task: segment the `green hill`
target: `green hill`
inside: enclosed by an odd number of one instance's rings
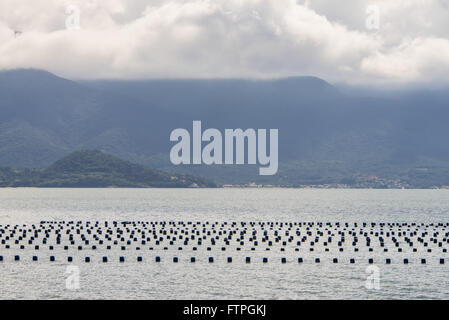
[[[83,150],[74,152],[52,164],[51,166],[43,170],[0,168],[0,186],[5,187],[139,187],[143,188],[152,187],[217,187],[214,183],[208,181],[201,178],[180,174],[173,174],[155,170],[145,166],[132,163],[104,153],[100,151]]]

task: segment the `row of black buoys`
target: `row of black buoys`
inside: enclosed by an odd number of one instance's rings
[[[386,264],[392,264],[392,258],[386,258],[385,261]],[[85,263],[91,262],[91,258],[89,256],[85,256]],[[14,255],[14,261],[20,261],[20,255]],[[119,262],[125,262],[125,256],[119,256]],[[421,264],[426,264],[427,260],[424,258],[420,258]],[[246,257],[245,260],[246,264],[251,262],[251,257]],[[374,264],[374,259],[369,257],[368,262],[370,264]],[[404,257],[403,262],[405,264],[409,264],[409,259]],[[441,264],[445,264],[445,259],[440,257],[439,262]],[[66,258],[68,262],[72,262],[74,258],[70,256]],[[108,257],[104,256],[102,258],[102,262],[108,262]],[[157,256],[155,258],[155,262],[161,262],[161,257]],[[210,263],[214,263],[214,258],[209,256],[208,260]],[[262,262],[267,264],[268,258],[263,256]],[[281,263],[287,263],[287,258],[283,257],[281,259]],[[354,264],[356,259],[350,258],[348,263]],[[143,258],[139,255],[137,258],[137,262],[142,262]],[[297,259],[298,263],[303,263],[304,259],[301,257]],[[38,261],[38,256],[33,256],[31,261]],[[179,262],[179,257],[173,257],[173,262]],[[321,259],[317,257],[314,261],[317,263],[321,263]],[[197,261],[195,257],[191,257],[190,260],[192,263]],[[233,262],[232,257],[228,257],[226,262]],[[333,257],[332,262],[334,263],[338,263],[338,259]],[[50,261],[54,261],[56,260],[55,256],[50,256]],[[0,261],[4,260],[4,256],[0,256]]]
[[[81,251],[88,244],[93,251],[104,245],[110,251],[114,245],[123,250],[128,250],[129,246],[134,246],[136,251],[141,249],[137,244],[153,249],[153,245],[168,251],[169,246],[176,246],[181,250],[180,242],[196,251],[208,241],[207,251],[211,251],[215,246],[225,251],[236,244],[235,250],[241,251],[243,247],[250,245],[250,250],[255,251],[258,246],[263,243],[267,252],[272,248],[280,247],[280,252],[285,251],[287,246],[297,244],[292,249],[298,252],[300,247],[313,252],[318,250],[320,243],[325,252],[336,250],[343,252],[352,246],[355,253],[365,244],[368,252],[374,252],[375,247],[381,247],[384,252],[389,252],[390,245],[396,248],[398,252],[418,252],[418,247],[424,248],[429,253],[437,249],[447,254],[446,246],[449,242],[449,223],[391,223],[367,222],[359,223],[337,222],[324,222],[240,221],[225,222],[195,221],[126,221],[101,222],[63,221],[42,221],[38,224],[26,225],[0,225],[0,240],[5,249],[11,249],[11,244],[16,245],[23,251],[26,247],[23,243],[33,244],[36,251],[40,249],[38,242],[42,241],[42,247],[54,251],[60,244],[66,251],[73,247]],[[70,243],[63,243],[67,239]]]

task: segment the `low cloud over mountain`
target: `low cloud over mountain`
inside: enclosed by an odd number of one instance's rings
[[[449,60],[449,40],[447,36],[449,10],[446,0],[410,1],[365,0],[344,2],[338,1],[255,0],[249,1],[225,0],[182,0],[160,1],[126,0],[52,1],[3,0],[0,5],[0,68],[35,68],[44,69],[72,79],[118,78],[122,79],[179,78],[271,78],[301,75],[314,75],[332,82],[383,86],[400,85],[422,85],[433,87],[448,84]]]

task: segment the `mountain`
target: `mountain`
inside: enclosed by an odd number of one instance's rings
[[[405,91],[384,95],[348,89],[342,91],[323,80],[315,77],[297,77],[259,81],[242,79],[111,81],[70,81],[41,70],[13,70],[0,73],[0,166],[44,168],[71,151],[83,149],[98,149],[123,159],[158,169],[205,177],[219,183],[245,183],[252,182],[295,186],[325,184],[348,184],[354,186],[387,187],[391,186],[420,187],[449,185],[449,125],[448,91]],[[172,166],[169,160],[169,150],[173,144],[169,140],[170,132],[177,127],[191,130],[193,120],[201,120],[204,128],[279,128],[279,170],[276,176],[258,176],[258,166]]]
[[[186,175],[167,173],[152,169],[148,167],[132,163],[104,153],[96,150],[84,150],[74,152],[63,158],[57,161],[47,168],[42,170],[32,170],[28,169],[20,170],[8,168],[0,168],[0,186],[12,186],[17,187],[21,186],[32,187],[140,187],[144,188],[151,187],[216,187],[215,184],[206,180]]]

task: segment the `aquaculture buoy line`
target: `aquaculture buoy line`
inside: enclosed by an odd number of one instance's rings
[[[8,260],[23,261],[23,255],[18,253],[33,251],[31,262],[43,261],[38,252],[51,252],[50,257],[44,257],[50,262],[74,262],[74,258],[79,257],[86,263],[92,262],[91,254],[99,251],[104,255],[98,260],[104,263],[113,262],[113,252],[121,252],[116,261],[123,263],[130,261],[142,262],[151,261],[158,262],[169,261],[176,263],[186,260],[174,253],[188,252],[190,264],[203,261],[213,264],[220,261],[231,263],[237,259],[247,264],[258,262],[265,264],[276,261],[283,264],[294,262],[300,263],[308,262],[317,264],[327,262],[334,264],[349,263],[384,263],[419,264],[423,265],[435,263],[444,264],[449,244],[449,223],[341,222],[255,221],[75,221],[56,220],[30,224],[0,224],[0,262]],[[200,250],[208,252],[207,258],[201,259],[193,253]],[[171,258],[162,257],[158,252],[168,252],[173,253]],[[150,260],[144,252],[154,252],[155,256]],[[142,252],[136,257],[130,258],[129,251],[137,253]],[[232,252],[237,254],[233,259]]]

